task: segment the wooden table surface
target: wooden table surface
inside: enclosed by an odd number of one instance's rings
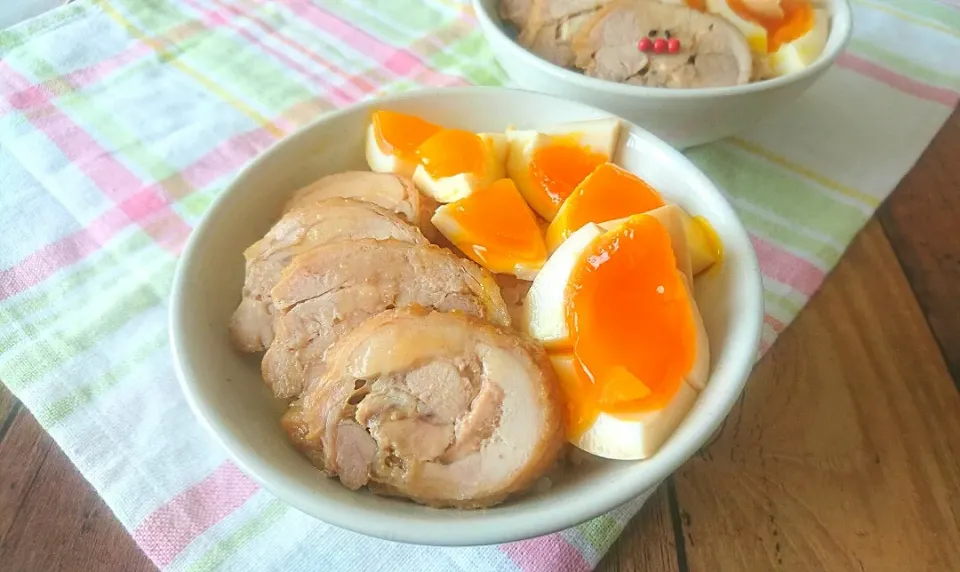
[[[857,239],[816,296],[757,367],[742,398],[715,439],[667,481],[633,521],[598,568],[604,572],[677,571],[960,571],[960,278],[960,113],[955,113],[925,154]],[[154,569],[100,499],[22,406],[0,387],[0,571],[134,571]]]

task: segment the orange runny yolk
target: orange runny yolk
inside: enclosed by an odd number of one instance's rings
[[[381,110],[373,113],[372,123],[377,144],[383,153],[393,155],[399,158],[418,162],[423,165],[428,174],[435,179],[452,176],[462,173],[482,174],[486,152],[483,141],[475,134],[464,130],[446,129],[415,116],[391,111]]]
[[[599,165],[609,160],[605,154],[593,152],[579,145],[573,138],[557,137],[548,145],[537,149],[534,153],[530,165],[530,174],[535,184],[543,191],[550,201],[557,207],[570,195],[579,183]]]
[[[781,0],[780,5],[783,11],[782,18],[769,16],[751,11],[743,0],[727,0],[728,5],[737,15],[746,20],[751,21],[765,28],[768,34],[767,49],[769,53],[776,52],[782,45],[793,41],[801,37],[811,30],[815,23],[813,8],[809,0]]]
[[[435,179],[453,176],[463,173],[480,175],[483,171],[487,152],[483,141],[474,133],[462,130],[444,129],[432,135],[417,148],[416,154],[420,162],[431,177]]]
[[[603,163],[581,182],[567,199],[547,231],[547,241],[553,248],[587,223],[601,223],[626,217],[658,208],[665,204],[658,192],[637,176],[611,163]]]
[[[391,111],[381,110],[372,113],[372,124],[376,141],[381,151],[385,154],[397,156],[402,159],[415,160],[417,148],[431,136],[443,129],[441,127],[414,116]]]
[[[511,274],[519,265],[535,270],[542,266],[546,258],[546,249],[534,214],[524,201],[512,180],[500,179],[489,186],[478,190],[463,199],[450,204],[447,208],[461,230],[460,236],[448,237],[465,254],[479,264],[494,272]]]
[[[619,227],[596,238],[582,254],[567,286],[566,321],[574,337],[574,364],[577,372],[575,388],[568,383],[564,387],[570,411],[569,435],[575,437],[589,427],[601,411],[613,414],[657,410],[669,403],[692,367],[696,352],[696,329],[690,297],[677,266],[668,232],[655,217],[637,214]]]

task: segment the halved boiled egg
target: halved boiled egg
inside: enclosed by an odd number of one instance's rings
[[[475,190],[487,186],[504,177],[507,152],[507,137],[500,133],[475,133],[463,130],[445,129],[435,133],[421,143],[415,152],[419,163],[413,174],[412,180],[420,191],[441,203],[454,202],[467,196]]]
[[[568,438],[576,447],[605,458],[642,459],[654,453],[682,419],[707,377],[709,366],[709,345],[688,278],[679,268],[670,231],[654,216],[639,213],[605,231],[600,225],[588,223],[575,232],[552,254],[533,283],[523,305],[522,328],[545,344],[561,380],[569,413]]]
[[[758,54],[766,54],[768,50],[768,29],[754,20],[751,16],[747,7],[743,4],[743,0],[705,0],[706,12],[720,16],[729,22],[743,34],[752,51]]]
[[[547,249],[552,252],[568,237],[588,222],[598,223],[630,216],[663,206],[664,202],[658,192],[637,176],[611,163],[607,162],[600,165],[585,178],[564,201],[549,226],[546,235]]]
[[[646,214],[656,217],[669,232],[677,261],[678,268],[691,282],[693,277],[705,271],[722,259],[722,247],[716,234],[709,222],[702,217],[692,217],[676,204],[669,204],[647,211]],[[601,223],[601,229],[610,230],[627,221],[626,217]]]
[[[407,177],[412,177],[419,163],[416,153],[418,147],[431,136],[444,128],[415,116],[386,110],[378,110],[373,113],[367,132],[365,150],[366,159],[371,170],[377,172],[386,172],[398,174]]]
[[[697,390],[687,383],[679,383],[672,399],[663,407],[659,409],[611,414],[603,411],[594,412],[568,400],[568,419],[575,420],[576,427],[582,427],[581,432],[572,437],[571,442],[580,449],[605,458],[632,460],[647,458],[653,455],[676,428],[692,406],[698,394]],[[575,363],[575,357],[570,353],[548,355],[565,395],[576,395],[583,391],[583,383]]]
[[[526,201],[537,213],[548,221],[552,221],[564,200],[571,194],[578,184],[600,164],[610,161],[615,151],[620,131],[620,121],[613,118],[570,123],[538,131],[508,129],[506,133],[509,146],[506,169],[507,176],[513,180]]]
[[[766,67],[773,76],[784,75],[807,67],[820,55],[826,43],[830,24],[827,9],[815,9],[811,0],[706,0],[707,10],[726,19],[744,34],[753,52],[766,59]]]
[[[768,56],[768,65],[775,76],[781,76],[804,69],[813,63],[821,54],[826,44],[829,34],[830,21],[828,12],[823,9],[814,9],[813,14],[814,22],[812,27],[805,33],[794,40],[784,43],[773,53]]]
[[[547,255],[546,248],[535,216],[521,196],[512,180],[504,178],[476,191],[460,200],[440,206],[431,220],[433,224],[449,241],[477,263],[494,273],[503,274],[512,274],[524,280],[532,280],[545,262]]]

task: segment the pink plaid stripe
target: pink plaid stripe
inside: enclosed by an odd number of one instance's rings
[[[406,49],[390,46],[350,23],[315,5],[301,0],[295,0],[285,4],[285,6],[321,31],[338,39],[362,53],[368,54],[386,68],[399,77],[410,77],[417,74],[423,83],[430,85],[463,85],[467,83],[462,78],[435,71],[414,53]]]
[[[884,84],[903,93],[948,106],[952,109],[960,100],[960,93],[954,90],[930,85],[920,82],[856,55],[848,51],[840,55],[836,62],[837,66],[850,70]]]
[[[336,105],[346,105],[359,99],[359,95],[350,94],[340,87],[332,84],[329,79],[312,72],[300,63],[268,45],[257,35],[243,28],[233,17],[244,17],[257,25],[260,30],[302,53],[312,56],[315,60],[320,58],[301,45],[289,40],[278,30],[259,18],[251,14],[247,14],[236,8],[219,2],[223,11],[233,16],[229,18],[219,11],[205,9],[203,5],[195,0],[185,0],[186,4],[197,10],[203,22],[211,27],[224,27],[232,30],[240,36],[303,76],[311,79],[321,85]],[[374,91],[374,86],[363,82],[355,82],[362,95]],[[342,72],[321,58],[323,65],[343,78]],[[357,84],[363,84],[362,88]]]
[[[230,462],[224,462],[206,478],[178,495],[149,515],[133,532],[134,539],[152,561],[161,568],[167,566],[196,538],[205,531],[231,514],[257,492],[258,486]]]
[[[0,73],[6,80],[5,85],[13,91],[1,94],[10,108],[22,111],[24,116],[58,148],[67,160],[75,164],[102,193],[113,202],[129,223],[137,223],[157,244],[174,251],[189,232],[189,227],[169,208],[170,200],[160,189],[144,189],[143,182],[85,131],[57,107],[54,101],[57,95],[44,85],[35,85],[4,61],[0,61]],[[25,261],[26,267],[15,267],[9,270],[5,280],[6,287],[0,295],[9,296],[10,291],[37,283],[61,267],[58,263],[70,263],[90,252],[92,244],[102,244],[101,240],[108,229],[119,230],[115,213],[108,213],[94,222],[104,227],[87,232],[88,236],[67,237],[65,245],[72,244],[74,248],[55,248],[48,259],[34,254]]]
[[[76,263],[96,251],[137,218],[144,220],[170,206],[162,196],[159,183],[150,187],[139,190],[92,221],[83,229],[49,244],[22,260],[11,268],[0,271],[0,300],[13,296],[39,283],[60,269]],[[238,169],[272,143],[274,137],[262,127],[252,131],[240,134],[225,141],[207,153],[180,173],[181,178],[192,188],[203,188],[225,175]],[[182,219],[176,218],[188,231],[182,232],[177,228],[175,233],[161,229],[160,234],[170,241],[166,243],[171,250],[179,251],[189,231]]]
[[[573,546],[558,532],[547,536],[506,544],[500,545],[501,551],[505,554],[524,572],[589,572],[592,568],[578,549]]]
[[[759,238],[754,235],[752,240],[763,275],[793,288],[807,296],[812,295],[823,281],[825,277],[825,272],[803,258]]]

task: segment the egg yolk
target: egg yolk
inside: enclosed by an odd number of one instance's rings
[[[461,130],[446,129],[433,134],[417,148],[416,154],[420,162],[431,177],[436,179],[454,176],[463,173],[481,175],[483,171],[486,151],[484,143],[479,136],[472,132]]]
[[[573,142],[558,138],[549,145],[539,148],[534,152],[530,165],[530,175],[534,182],[544,193],[553,205],[555,211],[583,179],[589,175],[597,166],[610,160],[605,154],[593,152]]]
[[[743,0],[727,0],[728,5],[737,15],[746,20],[752,21],[767,30],[768,39],[767,48],[769,53],[776,52],[782,45],[793,41],[801,37],[811,30],[815,23],[815,17],[812,5],[809,0],[781,0],[781,6],[783,13],[782,18],[759,13],[750,10]]]
[[[658,192],[637,176],[611,163],[602,163],[580,183],[566,200],[547,231],[547,243],[551,250],[555,248],[573,233],[588,223],[601,223],[648,211],[665,205]]]
[[[698,11],[702,12],[706,12],[706,7],[705,0],[686,0],[686,5],[691,8]]]
[[[471,259],[495,273],[512,273],[520,266],[536,272],[546,260],[547,253],[535,216],[520,194],[512,180],[500,179],[460,200],[449,204],[446,209],[461,231],[458,235],[447,237]]]
[[[669,403],[693,365],[696,352],[696,329],[690,297],[679,272],[668,232],[656,218],[648,215],[635,215],[619,227],[596,238],[583,253],[567,287],[566,321],[574,335],[575,379],[564,383],[568,401],[575,403],[569,429],[573,437],[588,428],[600,411],[617,414],[661,409]]]
[[[372,123],[375,139],[380,149],[383,153],[411,160],[415,159],[415,154],[418,147],[432,135],[440,131],[441,127],[426,121],[418,117],[401,113],[383,110],[372,113]]]

